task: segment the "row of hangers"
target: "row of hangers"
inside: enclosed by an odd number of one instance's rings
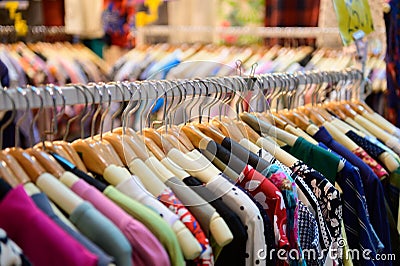
[[[62,90],[54,86],[47,86],[42,90],[32,87],[26,88],[33,91],[42,104],[30,125],[37,121],[43,110],[43,94],[49,95],[53,101],[51,130],[42,133],[42,141],[27,149],[15,147],[0,151],[0,175],[12,186],[33,182],[69,215],[82,201],[62,184],[71,187],[77,180],[75,176],[65,174],[65,167],[71,171],[84,171],[103,178],[112,185],[117,185],[135,174],[152,195],[157,196],[163,191],[168,180],[175,176],[182,180],[191,174],[207,184],[222,171],[210,162],[211,156],[201,154],[197,149],[204,150],[214,142],[221,143],[228,137],[238,143],[231,148],[244,151],[250,156],[261,147],[290,167],[297,160],[279,148],[279,144],[293,145],[298,136],[302,136],[315,143],[311,137],[322,124],[336,137],[346,138],[341,130],[346,130],[346,124],[335,118],[331,113],[352,118],[361,114],[378,119],[384,133],[394,129],[392,125],[374,112],[360,100],[358,91],[363,77],[357,69],[338,72],[317,72],[290,74],[273,74],[245,77],[241,76],[187,80],[131,82],[113,83],[121,94],[123,102],[130,100],[126,108],[122,105],[112,116],[112,121],[120,115],[122,126],[103,133],[104,119],[110,111],[112,96],[107,84],[93,84],[94,91],[83,85],[73,85],[86,101],[82,112],[68,121],[64,138],[68,135],[69,124],[76,120],[83,123],[92,115],[92,124],[89,138],[82,130],[81,138],[70,143],[63,140],[45,140],[46,135],[54,135],[57,130],[57,118],[65,111],[65,98],[61,110],[57,113],[57,97],[63,98]],[[221,246],[230,242],[233,236],[219,216],[215,216],[210,227],[215,240]],[[191,234],[183,228],[177,228],[181,234],[180,243],[186,258],[193,258],[200,253]],[[156,101],[148,96],[152,88],[157,97],[164,97],[162,121],[151,121],[149,114]],[[137,112],[140,126],[138,133],[131,128],[131,119]],[[184,114],[184,123],[175,125],[174,115],[182,110]],[[102,191],[106,186],[96,179],[85,180]],[[18,93],[26,100],[26,112],[31,108],[24,89],[18,89]],[[231,171],[225,173],[236,182],[235,164],[230,164]],[[139,93],[139,100],[124,99],[126,89],[132,97]],[[388,159],[387,164],[392,168],[400,166],[396,161]],[[269,164],[265,161],[260,161],[259,170],[265,169]],[[228,116],[229,107],[235,108],[235,117]],[[96,123],[100,115],[99,134],[95,135]],[[15,102],[5,90],[0,90],[10,101]],[[96,105],[94,99],[95,92],[100,98],[100,104]],[[210,117],[213,108],[218,110],[218,116]],[[17,129],[24,120],[24,116],[16,122]],[[193,110],[197,110],[197,117],[193,117]],[[366,122],[366,131],[371,130]],[[1,137],[5,126],[0,129]],[[13,114],[10,119],[6,124],[13,120]]]

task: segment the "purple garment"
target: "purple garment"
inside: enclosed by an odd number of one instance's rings
[[[319,131],[313,136],[314,139],[325,144],[329,148],[346,159],[354,166],[358,168],[360,172],[367,202],[368,212],[371,214],[370,219],[372,225],[379,238],[385,246],[382,253],[391,254],[390,228],[389,229],[388,217],[385,205],[385,199],[383,187],[379,179],[370,167],[354,154],[341,144],[335,141],[329,133],[324,127],[320,127]]]
[[[97,257],[88,251],[78,242],[60,228],[38,208],[37,208],[32,200],[26,193],[21,184],[14,189],[8,192],[0,203],[0,227],[6,231],[9,237],[15,241],[20,246],[24,253],[34,265],[63,265],[67,266],[78,265],[97,265]]]
[[[154,235],[142,224],[127,214],[117,205],[102,194],[102,193],[92,186],[88,184],[83,180],[78,180],[71,188],[75,193],[94,205],[98,211],[99,211],[114,223],[126,237],[131,245],[133,250],[132,254],[132,258],[134,265],[164,265],[169,266],[170,264],[169,258],[164,248]]]

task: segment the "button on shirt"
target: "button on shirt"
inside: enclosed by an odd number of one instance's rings
[[[220,252],[218,256],[215,253],[216,260],[215,265],[244,265],[245,261],[247,234],[244,226],[240,220],[237,214],[230,209],[223,201],[220,197],[216,197],[213,193],[204,186],[203,183],[194,177],[189,176],[183,179],[184,183],[205,200],[211,204],[225,221],[232,233],[234,237],[231,243],[223,247],[222,251]]]
[[[263,226],[263,222],[261,218],[260,213],[252,201],[241,191],[233,184],[223,177],[221,172],[221,174],[213,178],[206,186],[209,190],[217,196],[220,196],[230,209],[237,213],[245,227],[247,226],[248,239],[246,245],[246,265],[265,265],[265,260],[261,260],[258,258],[259,250],[265,250],[265,238],[263,234],[264,227]]]

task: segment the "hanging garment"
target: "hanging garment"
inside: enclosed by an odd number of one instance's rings
[[[62,229],[71,236],[84,246],[92,253],[97,256],[98,260],[98,266],[106,266],[114,263],[114,259],[107,254],[96,245],[83,235],[76,231],[72,229],[61,220],[53,211],[47,197],[44,193],[38,193],[31,196],[32,199],[38,208],[40,209],[51,219]]]
[[[61,229],[40,210],[35,205],[26,193],[21,185],[9,191],[6,195],[2,195],[2,200],[0,203],[0,227],[4,229],[7,233],[22,249],[31,262],[35,265],[97,265],[97,257],[88,251],[78,242]],[[29,221],[29,226],[25,223]]]
[[[245,227],[247,227],[248,240],[246,244],[246,265],[265,265],[265,261],[261,261],[258,258],[258,250],[263,250],[265,246],[265,238],[263,234],[264,228],[260,213],[251,200],[241,191],[220,174],[220,175],[213,178],[211,182],[207,183],[206,187],[214,194],[221,197],[228,207],[232,209],[236,213],[237,213]]]
[[[329,148],[345,158],[351,164],[359,169],[361,178],[363,184],[365,195],[367,202],[368,213],[373,214],[370,218],[370,221],[374,229],[384,246],[384,250],[382,252],[386,254],[391,254],[390,233],[390,229],[387,218],[388,216],[385,205],[384,198],[384,191],[381,183],[376,175],[362,160],[342,145],[335,141],[329,133],[324,127],[320,127],[319,131],[313,136],[318,141],[323,143]]]
[[[199,264],[204,265],[214,264],[214,259],[210,247],[209,241],[206,237],[200,225],[196,219],[175,195],[170,188],[167,188],[156,198],[166,206],[172,211],[180,217],[180,219],[195,237],[200,244],[202,248],[202,255],[205,255],[200,257]]]
[[[295,143],[292,147],[283,147],[283,149],[287,151],[292,155],[297,158],[301,160],[306,164],[310,166],[321,173],[325,177],[326,177],[331,184],[334,184],[340,160],[337,156],[309,142],[302,137],[298,137]]]
[[[69,218],[78,229],[86,236],[109,254],[114,257],[115,261],[118,265],[132,265],[132,249],[127,239],[115,225],[98,211],[90,202],[84,202],[74,209]],[[101,234],[97,233],[101,231]]]
[[[128,240],[133,249],[132,258],[134,265],[146,265],[150,264],[165,265],[170,265],[169,258],[166,252],[154,235],[150,233],[150,231],[139,222],[135,220],[121,209],[117,205],[107,198],[100,192],[82,180],[78,180],[71,188],[72,190],[84,199],[92,203],[97,209],[99,211],[108,218],[118,227]]]
[[[292,167],[292,171],[305,181],[306,184],[311,188],[317,199],[321,209],[324,218],[332,238],[332,244],[331,248],[334,250],[338,250],[338,240],[340,239],[341,235],[340,223],[342,219],[342,208],[340,196],[338,190],[326,179],[318,172],[308,166],[301,161],[297,161]]]
[[[130,215],[134,218],[141,222],[154,234],[163,245],[167,251],[170,259],[171,265],[184,266],[185,264],[182,252],[175,234],[168,224],[155,212],[149,209],[138,202],[130,198],[122,193],[118,190],[111,186],[108,186],[103,193],[105,195],[123,209]]]
[[[247,233],[245,228],[237,214],[230,209],[223,201],[222,198],[218,197],[205,187],[202,182],[194,177],[190,176],[183,179],[183,182],[199,195],[213,206],[224,220],[226,222],[234,237],[231,243],[223,247],[219,254],[215,254],[215,249],[214,247],[215,265],[222,265],[226,264],[233,265],[245,265],[245,260]]]

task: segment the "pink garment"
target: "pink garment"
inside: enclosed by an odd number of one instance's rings
[[[97,257],[88,251],[78,242],[60,228],[41,211],[36,206],[29,196],[26,193],[21,184],[14,189],[10,191],[0,203],[0,227],[6,231],[9,237],[15,241],[19,245],[33,265],[49,266],[56,265],[63,265],[67,266],[78,265],[97,265]]]
[[[94,205],[96,209],[113,222],[121,231],[125,235],[132,247],[132,258],[134,265],[162,265],[169,266],[170,264],[169,256],[159,241],[144,225],[127,214],[117,205],[102,194],[102,193],[92,186],[88,184],[83,180],[79,180],[71,186],[72,191],[81,197]]]

